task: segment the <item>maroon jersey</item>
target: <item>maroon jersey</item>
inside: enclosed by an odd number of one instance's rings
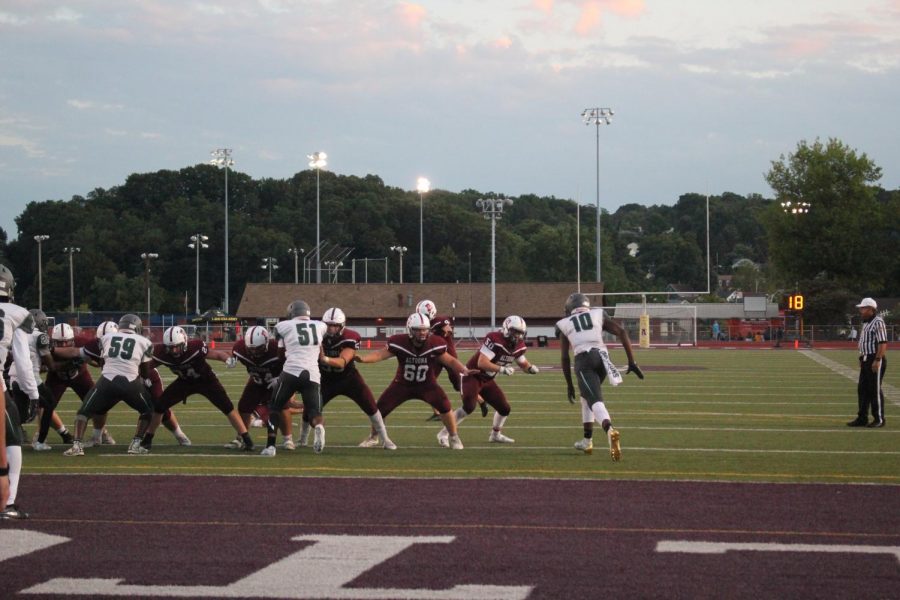
[[[169,367],[178,378],[190,381],[216,377],[211,367],[205,359],[209,349],[203,340],[189,340],[185,351],[178,357],[173,356],[165,345],[160,343],[153,346],[153,359],[158,363]]]
[[[447,316],[437,316],[432,323],[431,328],[432,334],[440,337],[447,343],[447,351],[452,357],[457,357],[451,317]],[[444,328],[449,325],[449,332],[445,333]]]
[[[233,345],[232,353],[241,364],[245,366],[253,384],[266,387],[281,374],[284,363],[284,358],[280,356],[277,341],[273,339],[269,339],[265,352],[259,356],[251,356],[242,338]]]
[[[398,367],[393,382],[398,383],[414,384],[419,383],[436,384],[437,367],[441,366],[437,359],[448,350],[444,339],[435,335],[430,335],[421,347],[414,346],[412,340],[406,332],[389,337],[387,345],[389,351],[397,357]]]
[[[469,360],[466,366],[471,369],[478,369],[478,361],[479,355],[483,354],[493,363],[502,366],[510,365],[526,352],[526,346],[523,340],[511,342],[498,331],[488,333],[481,347]],[[489,380],[494,378],[498,373],[492,372],[479,371],[476,377],[482,380]]]
[[[80,356],[70,359],[60,359],[54,355],[54,367],[48,374],[48,379],[51,375],[59,381],[69,382],[84,376],[88,372],[84,356]],[[85,344],[85,339],[82,337],[75,337],[75,347],[82,348]]]
[[[360,336],[356,331],[345,328],[339,334],[331,336],[327,335],[324,337],[322,346],[325,356],[332,358],[338,358],[342,351],[347,348],[358,350],[360,346]],[[319,364],[323,384],[326,382],[335,382],[351,374],[356,370],[355,363],[350,361],[345,367],[340,368]]]
[[[101,339],[96,337],[81,346],[81,355],[87,360],[92,360],[98,363],[102,363],[102,348]]]

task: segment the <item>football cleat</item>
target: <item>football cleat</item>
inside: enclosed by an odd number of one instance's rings
[[[314,427],[314,432],[313,451],[318,454],[323,452],[325,445],[325,430],[323,425],[320,424]]]
[[[285,439],[283,443],[283,447],[285,450],[294,451],[296,448],[294,441],[291,439]]]
[[[127,450],[127,454],[132,455],[142,455],[150,453],[150,449],[142,446],[139,439],[135,437],[130,444]]]
[[[494,443],[501,443],[510,444],[515,442],[515,440],[497,431],[492,431],[489,437],[489,442]]]
[[[239,449],[243,448],[243,441],[241,437],[237,436],[236,438],[224,445],[225,448],[230,449]]]
[[[29,519],[29,514],[21,509],[17,504],[8,504],[0,513],[0,519],[19,520]]]
[[[389,438],[385,438],[385,440],[383,444],[383,448],[386,450],[395,450],[397,449],[397,445]]]
[[[241,446],[240,449],[244,451],[253,451],[254,449],[254,444],[252,440],[244,441],[242,438],[241,442]]]
[[[37,441],[32,442],[32,447],[34,451],[48,451],[52,449],[52,447],[46,443]]]
[[[262,450],[260,454],[261,456],[270,457],[274,457],[276,454],[276,450],[275,446],[267,446]]]
[[[453,435],[449,436],[449,445],[450,449],[455,450],[462,450],[464,447],[458,435]]]
[[[176,435],[175,437],[177,441],[180,446],[191,446],[192,444],[191,440],[185,435],[183,434],[179,434],[181,435]]]
[[[373,434],[366,438],[366,439],[359,443],[358,447],[367,448],[377,447],[381,443],[377,434]]]
[[[84,456],[84,452],[83,447],[81,442],[76,441],[72,443],[72,447],[67,450],[63,453],[66,456]]]
[[[620,438],[620,433],[614,428],[610,427],[608,434],[610,453],[610,455],[613,461],[619,461],[621,457]]]
[[[591,439],[585,438],[573,444],[576,450],[582,451],[586,454],[592,454],[593,444]]]
[[[101,445],[115,445],[116,443],[115,439],[114,439],[106,428],[103,428],[101,436]]]
[[[440,415],[437,413],[433,413],[425,420],[428,422],[436,422],[440,421]]]
[[[445,427],[436,435],[439,446],[445,448],[449,447],[449,434]]]

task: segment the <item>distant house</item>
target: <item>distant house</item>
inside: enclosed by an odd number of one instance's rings
[[[732,287],[733,279],[733,275],[729,274],[717,274],[717,287],[721,290],[730,290]]]
[[[692,286],[684,284],[673,284],[671,283],[666,286],[667,301],[673,303],[688,302],[697,298],[700,295],[691,290]]]

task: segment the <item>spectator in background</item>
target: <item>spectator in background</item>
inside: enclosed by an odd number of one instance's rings
[[[858,336],[858,332],[855,328],[855,326],[851,324],[851,327],[849,332],[848,339],[855,342],[856,341]]]
[[[719,324],[717,320],[714,320],[712,327],[712,339],[719,341],[721,334],[721,329]]]

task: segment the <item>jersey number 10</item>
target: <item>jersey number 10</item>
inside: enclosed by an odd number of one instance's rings
[[[569,319],[572,323],[577,333],[585,330],[589,330],[593,329],[593,324],[591,316],[589,312],[584,312],[574,315]]]

